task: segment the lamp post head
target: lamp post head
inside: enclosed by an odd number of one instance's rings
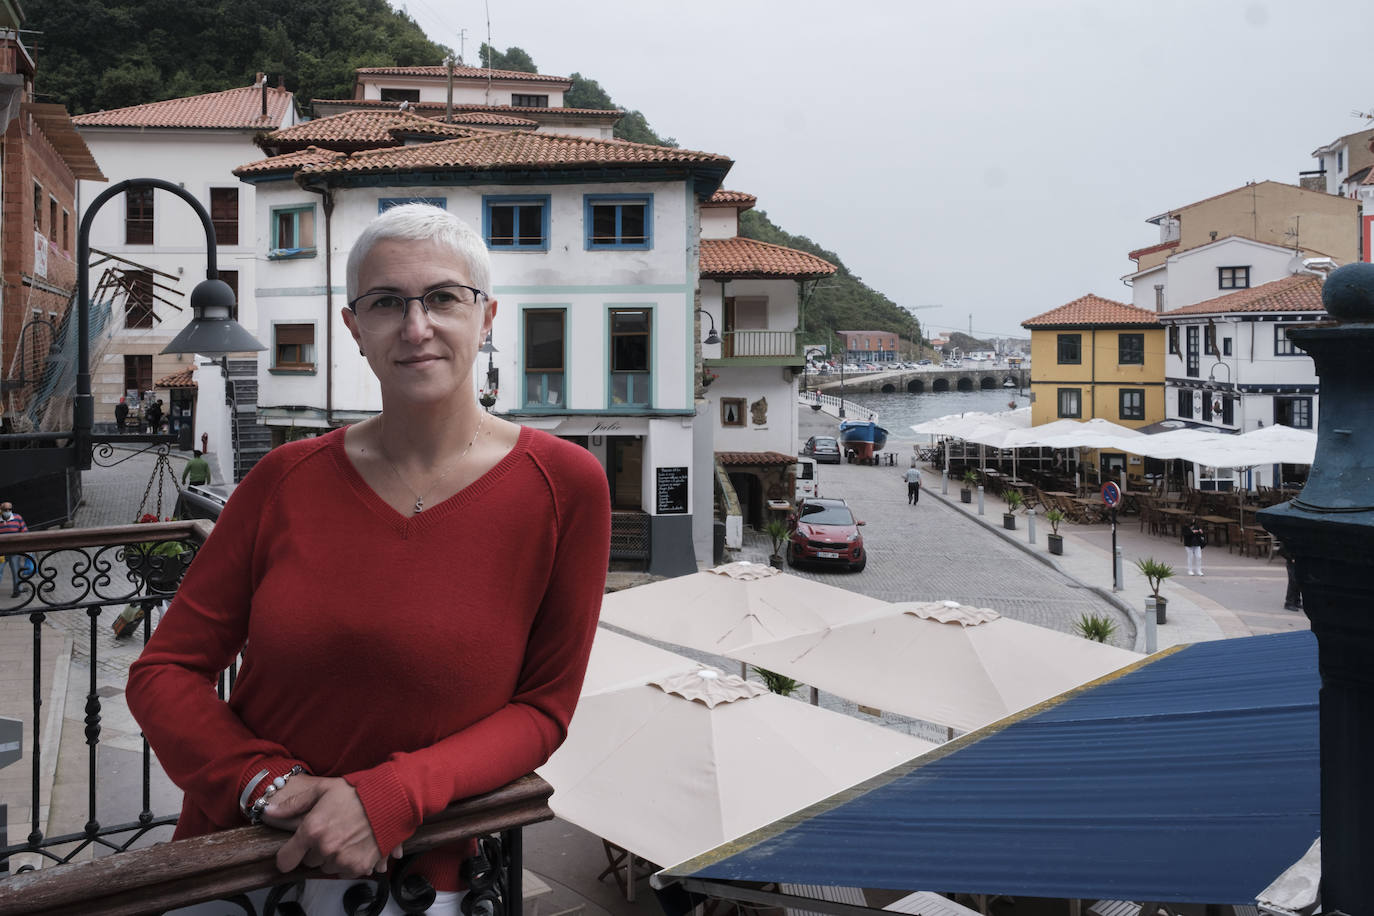
[[[165,354],[194,353],[210,356],[268,349],[232,318],[235,301],[234,293],[228,284],[218,279],[208,279],[198,283],[191,293],[192,320],[161,352]]]
[[[709,331],[708,335],[704,341],[705,344],[710,345],[720,344],[722,341],[715,328],[713,326]]]

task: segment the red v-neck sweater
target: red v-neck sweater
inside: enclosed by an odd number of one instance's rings
[[[345,455],[344,430],[278,447],[267,455],[236,490],[139,660],[130,668],[128,703],[169,777],[186,792],[176,838],[244,825],[237,801],[250,778],[265,767],[275,776],[298,762],[314,775],[343,777],[356,788],[383,854],[408,838],[424,819],[457,800],[497,788],[541,765],[562,742],[578,697],[599,612],[609,552],[609,499],[605,471],[584,448],[524,427],[513,450],[487,473],[453,497],[408,519],[398,514],[370,489]],[[437,888],[455,889],[460,849],[423,868]],[[214,679],[242,649],[244,657],[228,703],[217,699]]]

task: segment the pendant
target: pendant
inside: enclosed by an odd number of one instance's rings
[[[420,513],[423,509],[423,498],[417,498],[415,503],[414,508],[415,513]]]

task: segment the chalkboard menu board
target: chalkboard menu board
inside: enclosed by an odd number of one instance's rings
[[[688,467],[657,467],[656,472],[656,491],[657,495],[656,510],[658,514],[686,514],[688,510]]]

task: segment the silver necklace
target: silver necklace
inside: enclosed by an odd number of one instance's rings
[[[478,425],[471,439],[459,457],[445,469],[422,494],[417,493],[403,477],[384,449],[379,447],[379,451],[397,478],[415,497],[414,511],[417,515],[424,510],[424,499],[432,493],[449,473],[461,463],[473,446],[482,429],[487,414],[483,412],[480,417]]]

